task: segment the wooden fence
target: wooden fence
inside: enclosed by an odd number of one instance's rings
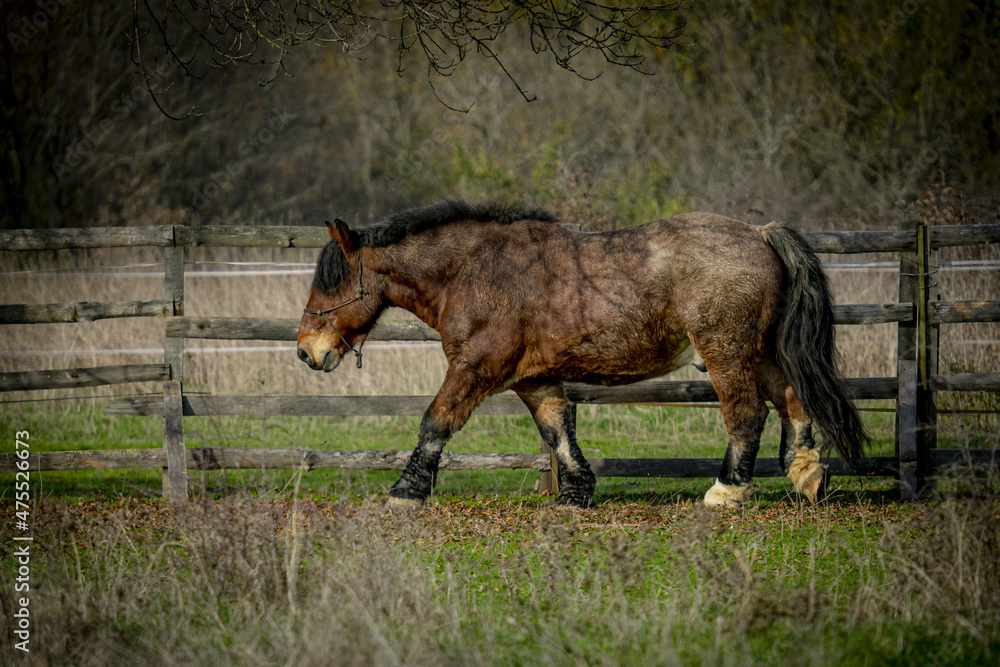
[[[185,448],[183,416],[207,415],[421,415],[431,401],[431,396],[313,396],[305,397],[184,395],[183,390],[183,356],[185,339],[296,340],[298,319],[192,317],[184,315],[184,247],[233,247],[320,248],[329,240],[323,227],[212,227],[161,226],[146,227],[0,231],[0,251],[25,251],[122,247],[163,247],[164,256],[164,296],[159,300],[0,305],[0,324],[78,322],[117,317],[161,317],[165,319],[164,363],[0,374],[0,392],[82,387],[132,382],[163,382],[163,395],[111,399],[108,414],[165,416],[164,449],[48,452],[32,452],[29,460],[32,470],[81,470],[119,468],[164,468],[164,492],[177,502],[187,497],[187,469],[256,468],[345,468],[371,470],[402,470],[410,453],[389,450],[321,451],[298,448]],[[865,474],[896,477],[903,498],[915,497],[936,467],[956,462],[993,463],[993,452],[936,449],[936,391],[1000,391],[1000,373],[938,375],[937,338],[941,323],[1000,322],[1000,301],[941,301],[936,292],[937,250],[942,247],[1000,243],[1000,224],[965,226],[928,226],[911,217],[896,231],[804,233],[813,250],[822,253],[900,253],[899,303],[835,306],[836,323],[851,325],[897,323],[898,330],[897,377],[848,379],[847,385],[854,399],[896,399],[896,455],[873,458]],[[573,401],[586,404],[661,404],[717,401],[711,382],[653,380],[615,388],[570,384],[566,392]],[[597,476],[713,477],[718,470],[718,459],[666,459],[590,459]],[[543,487],[554,485],[553,458],[545,446],[539,453],[466,454],[446,452],[441,469],[521,468],[539,470]],[[368,339],[379,341],[440,341],[436,331],[418,322],[379,322]],[[488,398],[477,414],[526,414],[518,397],[508,393]],[[757,476],[783,476],[777,458],[760,458],[754,471]],[[0,473],[16,470],[15,454],[0,454]],[[854,474],[836,461],[831,462],[831,474]]]

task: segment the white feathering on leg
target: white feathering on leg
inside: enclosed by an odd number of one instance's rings
[[[710,508],[738,508],[753,495],[753,484],[737,485],[726,485],[717,479],[715,483],[706,493],[704,499],[704,504]]]
[[[820,452],[816,449],[799,449],[788,471],[788,476],[797,492],[805,496],[813,505],[821,499],[824,490],[828,466],[820,463]]]

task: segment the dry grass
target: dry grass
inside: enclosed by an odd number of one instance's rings
[[[788,503],[754,502],[739,512],[711,513],[687,501],[654,504],[613,502],[582,513],[510,498],[452,500],[411,515],[390,514],[378,502],[327,503],[301,499],[294,488],[261,496],[244,493],[175,509],[160,504],[125,501],[111,505],[43,505],[37,513],[32,568],[33,639],[27,664],[259,664],[263,665],[718,664],[970,663],[995,661],[1000,647],[1000,506],[997,478],[967,478],[960,494],[944,502],[903,508],[854,498],[809,511]],[[12,655],[10,635],[0,636],[0,654]],[[0,605],[10,610],[9,589],[2,587]]]
[[[366,368],[361,372],[346,364],[344,370],[333,375],[312,372],[296,359],[292,342],[187,340],[184,374],[188,390],[216,393],[333,394],[433,394],[444,375],[445,363],[438,344],[377,344],[366,345]],[[69,301],[141,300],[163,298],[163,278],[128,275],[162,271],[162,255],[156,251],[137,249],[75,253],[59,251],[52,256],[13,257],[9,252],[0,257],[0,272],[28,271],[6,276],[0,291],[2,303],[51,303]],[[87,366],[162,362],[163,322],[160,318],[132,318],[70,324],[11,325],[0,340],[0,371],[52,369]],[[221,262],[315,262],[316,251],[292,250],[281,253],[265,250],[189,249],[185,260],[205,265],[193,267],[186,280],[185,315],[198,316],[299,318],[308,293],[311,275],[280,275],[237,277],[198,277],[198,269],[235,268]],[[94,267],[160,263],[156,266],[110,271],[102,270],[103,275],[53,270],[65,267]],[[95,388],[86,392],[93,395],[135,391],[135,386],[123,389]],[[51,398],[73,395],[69,392],[32,392],[31,398]],[[400,310],[387,316],[410,317]],[[257,348],[240,352],[234,348]]]

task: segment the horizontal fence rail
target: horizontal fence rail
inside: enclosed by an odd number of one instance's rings
[[[167,319],[165,331],[168,337],[199,339],[251,340],[296,341],[300,319],[198,317],[186,316]],[[914,321],[915,316],[913,303],[879,305],[847,305],[834,307],[835,321],[839,324],[876,324]],[[422,322],[414,321],[380,320],[368,336],[367,341],[441,341],[440,334]]]
[[[172,302],[161,300],[148,301],[74,302],[42,304],[0,305],[0,324],[54,323],[86,322],[112,318],[164,316],[172,313]]]
[[[167,337],[198,339],[253,340],[296,341],[298,333],[299,319],[200,317],[170,317],[165,325]],[[915,322],[915,306],[911,303],[893,304],[865,304],[834,306],[835,323],[845,325],[864,325],[909,322]],[[935,302],[931,309],[930,322],[934,324],[945,323],[990,322],[1000,320],[1000,301],[961,301],[957,302]],[[422,322],[408,321],[380,320],[366,340],[373,341],[440,341],[440,334]]]
[[[431,396],[393,396],[377,395],[314,396],[246,395],[231,396],[184,393],[182,408],[185,416],[421,416],[435,397]],[[713,403],[719,400],[710,381],[681,381],[651,380],[623,386],[611,387],[571,383],[565,384],[566,398],[580,405],[663,405],[683,403]],[[979,374],[936,375],[931,377],[926,388],[930,391],[1000,391],[1000,373]],[[848,379],[845,383],[850,397],[856,400],[881,399],[896,399],[900,390],[897,377]],[[153,416],[163,413],[163,397],[159,394],[113,398],[105,413],[111,416]],[[529,413],[515,393],[509,391],[486,398],[476,411],[476,415],[520,415]]]
[[[191,260],[184,263],[186,280],[227,277],[285,277],[297,275],[313,276],[316,262],[241,261],[213,261]],[[23,277],[60,279],[70,277],[85,277],[123,279],[138,279],[163,278],[162,264],[157,262],[105,265],[92,265],[84,267],[43,269],[36,271],[26,270],[0,271],[0,277]],[[824,272],[898,272],[899,266],[896,261],[870,261],[866,262],[820,262]],[[938,266],[939,272],[980,272],[1000,269],[1000,259],[985,260],[961,260],[941,261]],[[196,268],[205,266],[223,266],[231,268],[210,269]],[[140,271],[131,269],[148,269]]]
[[[954,323],[991,322],[1000,321],[1000,301],[932,301],[929,305],[929,320],[931,324]]]
[[[0,230],[0,250],[20,251],[125,247],[221,247],[320,248],[329,241],[329,234],[325,227],[317,226],[172,226],[59,229],[51,230]],[[912,251],[917,249],[916,233],[911,230],[879,231],[806,232],[801,234],[817,253],[849,254]],[[931,241],[932,248],[976,245],[1000,242],[1000,224],[980,225],[948,225],[934,226]]]
[[[43,304],[0,305],[0,324],[58,323],[87,322],[102,319],[132,317],[162,317],[171,315],[173,302],[165,300],[94,302],[74,302]],[[171,337],[202,339],[296,340],[299,319],[196,317],[172,317],[166,326],[166,334]],[[834,306],[835,323],[845,325],[865,325],[915,321],[915,306],[911,303],[890,304],[855,304]],[[930,321],[935,324],[946,323],[991,322],[1000,320],[1000,300],[994,301],[935,301],[930,304]],[[422,341],[441,340],[438,333],[421,322],[382,320],[368,340]]]
[[[14,372],[0,373],[0,391],[18,391],[57,388],[76,388],[142,382],[164,381],[170,377],[170,367],[165,364],[142,364],[136,365],[111,366],[39,371]]]
[[[165,324],[166,337],[201,339],[296,341],[300,319],[227,318],[219,317],[187,317],[170,317]],[[378,322],[367,337],[367,341],[441,341],[440,334],[422,322],[411,320],[389,320],[383,319]]]
[[[0,250],[21,251],[112,248],[125,247],[166,247],[175,245],[175,226],[155,226],[137,227],[102,227],[84,228],[0,230]]]

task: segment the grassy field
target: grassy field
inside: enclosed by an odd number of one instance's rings
[[[594,510],[566,511],[533,490],[537,474],[523,471],[441,473],[435,496],[424,511],[390,514],[382,504],[395,473],[252,471],[213,471],[195,479],[195,502],[177,509],[159,499],[160,472],[32,473],[31,653],[20,657],[33,664],[292,664],[296,665],[583,664],[995,664],[1000,656],[1000,482],[993,472],[956,471],[938,483],[938,494],[920,503],[898,504],[890,481],[835,478],[829,500],[815,508],[799,503],[785,479],[762,480],[754,499],[739,511],[707,512],[698,501],[711,480],[600,479]],[[720,456],[722,432],[717,410],[615,406],[581,408],[579,430],[585,452],[605,456]],[[413,447],[418,418],[207,418],[186,420],[188,443],[251,447],[287,444],[324,448]],[[162,425],[157,418],[111,418],[92,408],[6,405],[1,422],[5,433],[28,428],[37,449],[159,446]],[[458,451],[532,451],[538,439],[528,418],[478,417],[452,443]],[[879,450],[891,449],[892,413],[865,412]],[[0,589],[5,618],[18,607],[11,583]],[[13,475],[2,475],[3,505],[13,515]],[[762,455],[775,455],[776,425],[769,424]],[[13,545],[14,522],[0,523],[0,542]],[[15,637],[0,637],[0,656],[14,656]],[[15,581],[16,564],[5,556],[3,582]],[[990,447],[989,433],[981,432],[971,444]]]
[[[720,458],[725,450],[725,430],[718,408],[631,406],[578,406],[578,430],[580,445],[586,455],[611,458]],[[190,417],[185,419],[185,444],[189,447],[304,447],[322,450],[390,449],[413,450],[421,417]],[[106,416],[100,400],[82,406],[27,403],[5,405],[0,417],[3,432],[26,430],[32,433],[32,451],[162,448],[163,418]],[[161,494],[160,470],[119,469],[106,471],[34,473],[40,493],[64,500],[121,497],[151,497]],[[540,438],[530,416],[516,417],[475,416],[447,445],[450,452],[538,452]],[[539,473],[523,470],[441,471],[436,490],[437,494],[521,494],[533,492]],[[325,469],[312,471],[301,480],[302,488],[332,501],[381,493],[399,476],[397,472],[367,472]],[[193,492],[212,497],[229,494],[247,485],[283,488],[294,475],[290,470],[227,471],[194,472]],[[602,478],[597,492],[610,495],[677,493],[677,483],[662,491],[664,480]],[[869,455],[892,455],[893,412],[864,412],[863,417],[873,439]],[[760,457],[776,457],[780,423],[773,414],[763,435]],[[701,497],[711,480],[688,480],[681,484],[690,498]],[[971,443],[943,441],[941,446],[991,446],[985,433],[977,433]],[[870,401],[873,406],[887,403]],[[790,487],[786,480],[779,487]]]
[[[1000,509],[995,478],[948,482],[948,497],[902,506],[883,487],[844,484],[827,504],[804,508],[781,490],[767,489],[740,511],[712,513],[700,506],[685,487],[601,497],[597,508],[584,512],[557,509],[550,499],[532,494],[441,494],[425,510],[403,516],[385,511],[381,496],[365,496],[364,484],[353,497],[337,500],[301,489],[298,477],[283,487],[245,485],[237,492],[177,509],[160,501],[126,496],[72,502],[47,497],[36,510],[31,565],[32,653],[24,658],[32,664],[575,664],[995,664],[1000,651]],[[0,593],[6,617],[15,606],[9,584]],[[11,637],[0,638],[0,655],[14,655]],[[13,582],[13,565],[5,559],[5,582]],[[10,545],[9,523],[0,535]]]

